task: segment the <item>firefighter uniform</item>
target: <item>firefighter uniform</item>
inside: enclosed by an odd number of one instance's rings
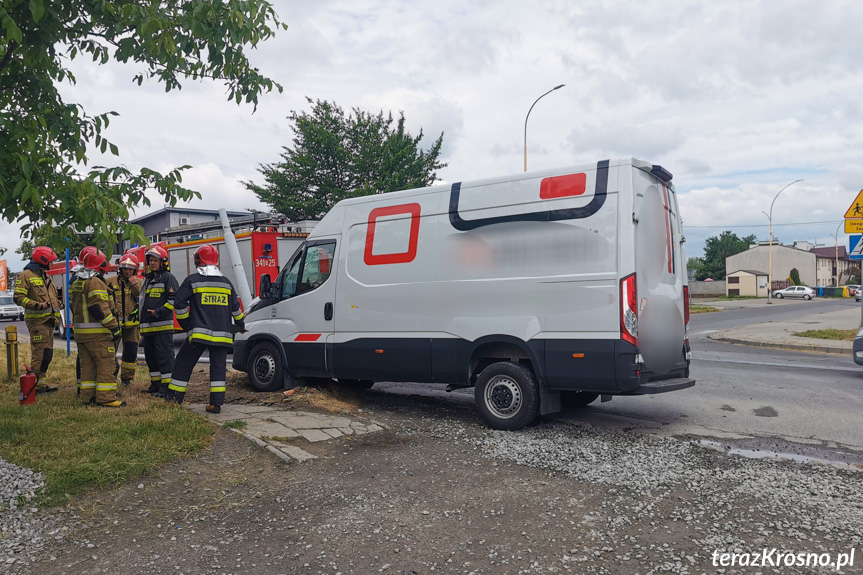
[[[116,376],[114,375],[116,350],[115,345],[115,335],[119,340],[119,324],[111,311],[111,300],[106,283],[98,274],[84,280],[80,297],[76,297],[73,317],[81,367],[81,401],[85,404],[94,403],[98,405],[121,406],[116,395],[117,389]]]
[[[83,267],[79,265],[79,269],[75,271],[74,279],[69,285],[68,292],[70,309],[72,314],[72,326],[77,325],[78,318],[75,314],[75,310],[80,310],[83,304],[83,297],[84,285],[87,278],[81,275],[83,271]],[[80,350],[76,360],[76,380],[77,394],[80,398],[82,384],[81,373],[81,355]],[[90,383],[95,383],[95,379],[94,381]]]
[[[134,379],[137,362],[137,351],[140,338],[139,329],[139,313],[138,302],[143,282],[141,278],[134,275],[127,279],[118,270],[118,276],[108,279],[109,289],[113,292],[114,310],[122,332],[122,350],[120,378],[125,386]]]
[[[174,323],[173,319],[175,295],[179,287],[177,280],[170,272],[163,268],[157,272],[152,271],[146,275],[142,285],[139,300],[140,333],[143,338],[145,357],[150,373],[150,388],[145,391],[167,397],[174,366],[174,348],[173,343]]]
[[[53,357],[53,346],[55,322],[60,322],[59,311],[62,307],[58,295],[57,289],[47,275],[47,267],[31,261],[16,278],[13,298],[16,304],[25,308],[25,323],[30,335],[31,355],[30,367],[37,375],[37,392],[41,389],[49,389],[43,382]],[[43,306],[47,301],[48,307]]]
[[[177,355],[174,375],[170,387],[173,399],[179,403],[183,401],[190,376],[197,361],[205,350],[209,351],[210,367],[210,390],[208,411],[218,413],[224,402],[227,352],[233,347],[234,322],[241,331],[244,326],[244,315],[230,280],[221,275],[216,266],[207,266],[214,275],[203,275],[199,272],[188,277],[179,288],[176,298],[178,322],[188,335]]]

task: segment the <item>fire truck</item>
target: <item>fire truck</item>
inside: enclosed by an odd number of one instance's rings
[[[261,276],[267,275],[274,279],[293,253],[305,240],[318,222],[313,219],[297,223],[287,222],[278,214],[267,216],[256,215],[230,222],[240,256],[240,262],[230,262],[222,226],[216,221],[182,226],[168,230],[160,234],[160,241],[152,243],[151,246],[162,246],[168,251],[170,270],[180,284],[196,270],[194,263],[194,253],[202,244],[211,244],[219,250],[221,272],[237,287],[237,273],[244,273],[252,297],[256,297]],[[63,298],[67,281],[67,265],[65,261],[57,261],[50,267],[48,273]],[[147,274],[145,255],[150,246],[142,245],[129,248],[126,252],[134,254],[139,262],[139,275],[143,276]],[[121,253],[113,256],[109,264],[107,275],[115,274]],[[67,324],[65,310],[60,312],[64,320],[57,330],[64,338]],[[78,263],[76,257],[70,257],[69,270]],[[175,318],[175,330],[181,329]],[[250,302],[241,302],[246,306]]]

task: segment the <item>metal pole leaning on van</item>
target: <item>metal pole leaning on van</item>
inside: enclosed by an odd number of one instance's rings
[[[219,212],[223,228],[223,233],[228,254],[233,272],[241,299],[243,308],[245,308],[251,303],[252,299],[251,293],[245,273],[237,244],[231,229],[229,220],[225,209],[220,209]]]

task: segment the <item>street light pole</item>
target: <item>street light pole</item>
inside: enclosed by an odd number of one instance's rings
[[[835,265],[836,277],[834,286],[838,288],[839,284],[838,281],[839,277],[838,250],[838,239],[839,227],[841,227],[844,222],[840,222],[838,226],[834,235],[835,245]]]
[[[781,193],[788,187],[798,182],[803,181],[801,178],[788,184],[779,190],[771,203],[770,212],[768,216],[769,220],[769,259],[768,282],[768,304],[772,304],[772,246],[773,242],[772,229],[772,210],[776,200]]]
[[[530,113],[537,102],[545,96],[552,92],[561,88],[565,86],[565,84],[561,84],[544,93],[538,98],[535,101],[531,106],[527,114],[525,119],[524,134],[524,171],[527,172],[527,126],[528,120]]]

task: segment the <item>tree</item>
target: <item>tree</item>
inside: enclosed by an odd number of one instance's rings
[[[725,265],[726,258],[749,249],[749,246],[757,241],[754,234],[741,239],[735,234],[730,231],[724,231],[717,237],[711,237],[706,240],[702,264],[696,273],[696,280],[703,280],[709,277],[715,280],[725,279],[726,272]]]
[[[792,285],[802,285],[802,282],[800,278],[799,271],[795,268],[791,268],[789,278]]]
[[[443,132],[426,152],[418,147],[423,135],[422,129],[416,137],[406,131],[404,113],[400,114],[394,125],[392,113],[373,114],[354,108],[349,116],[333,102],[307,99],[312,106],[310,113],[292,111],[288,117],[293,123],[293,147],[284,146],[280,162],[259,165],[259,171],[266,181],[262,186],[250,181],[242,183],[262,200],[291,220],[320,219],[334,205],[342,199],[430,185],[438,179],[435,171],[447,165],[438,161],[443,137]]]
[[[0,9],[0,216],[7,221],[30,219],[22,228],[27,232],[41,225],[62,228],[62,237],[73,237],[77,231],[90,231],[111,248],[118,232],[135,241],[146,241],[142,228],[128,224],[129,206],[151,205],[144,192],[153,188],[169,205],[201,195],[181,186],[183,166],[164,174],[144,167],[136,174],[122,166],[109,167],[99,166],[87,167],[89,146],[119,156],[119,149],[103,136],[115,111],[89,116],[80,105],[63,101],[55,85],[76,80],[65,63],[85,54],[98,66],[112,60],[143,65],[143,71],[132,78],[139,86],[146,77],[164,83],[166,91],[181,89],[180,79],[216,79],[225,81],[229,100],[257,104],[260,93],[283,88],[252,68],[243,50],[272,37],[277,29],[284,29],[270,3],[264,0],[4,0]]]
[[[687,270],[693,272],[697,276],[700,269],[703,264],[702,258],[690,257],[687,261]]]

